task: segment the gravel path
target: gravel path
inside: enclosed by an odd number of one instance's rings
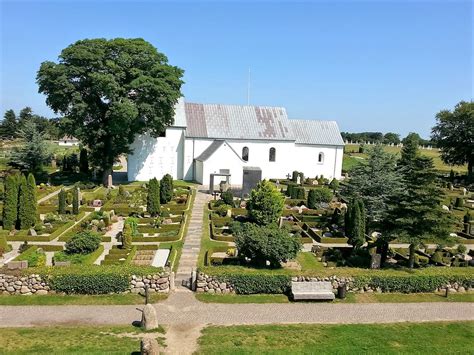
[[[191,292],[182,291],[173,293],[163,302],[154,305],[157,311],[159,323],[167,325],[202,324],[227,325],[251,324],[290,323],[382,323],[438,321],[459,321],[474,320],[474,308],[471,303],[401,303],[341,304],[319,303],[265,304],[208,304],[197,301]],[[126,306],[0,306],[0,327],[22,327],[56,325],[73,324],[101,325],[118,324],[130,324],[141,319],[141,305],[128,305]]]

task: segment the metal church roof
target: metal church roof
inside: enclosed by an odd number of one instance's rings
[[[338,125],[335,121],[300,120],[294,120],[290,120],[296,142],[300,144],[321,145],[334,145],[343,146],[344,142],[341,136]]]

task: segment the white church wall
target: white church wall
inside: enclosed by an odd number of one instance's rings
[[[342,162],[343,156],[343,147],[329,146],[324,146],[302,145],[296,144],[294,150],[293,169],[304,173],[305,177],[309,177],[314,178],[322,175],[326,178],[330,179],[335,178],[340,179],[341,177]],[[323,154],[323,162],[318,162],[319,154]]]
[[[165,137],[154,138],[147,134],[137,136],[134,142],[131,146],[133,153],[128,155],[128,181],[145,181],[155,177],[159,179],[165,174],[170,174],[175,179],[183,179],[184,156],[184,129],[171,127],[166,129],[166,133]]]

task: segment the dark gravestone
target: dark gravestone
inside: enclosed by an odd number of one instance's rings
[[[243,198],[249,195],[252,189],[254,189],[261,180],[262,178],[262,172],[260,168],[254,167],[244,167],[243,170],[242,194],[242,198]]]

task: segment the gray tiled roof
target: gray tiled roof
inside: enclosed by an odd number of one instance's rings
[[[288,119],[285,108],[279,107],[226,105],[189,103],[181,101],[176,110],[177,119],[175,117],[175,127],[180,122],[182,127],[186,126],[186,136],[197,138],[211,138],[220,140],[227,139],[270,140],[293,141],[302,144],[325,145],[344,145],[337,123],[333,121],[299,120]],[[184,118],[186,124],[182,124]]]
[[[344,142],[341,136],[337,123],[334,121],[301,120],[295,120],[291,119],[290,121],[296,142],[301,144],[324,145],[338,145],[343,146]]]
[[[186,136],[190,137],[228,139],[253,139],[276,140],[294,140],[285,109],[280,107],[268,107],[225,105],[185,103],[185,108],[187,124]]]
[[[209,147],[204,150],[196,159],[196,160],[201,161],[205,161],[215,153],[220,147],[223,143],[226,143],[229,148],[233,151],[240,160],[242,160],[242,159],[236,151],[224,140],[214,140]]]

